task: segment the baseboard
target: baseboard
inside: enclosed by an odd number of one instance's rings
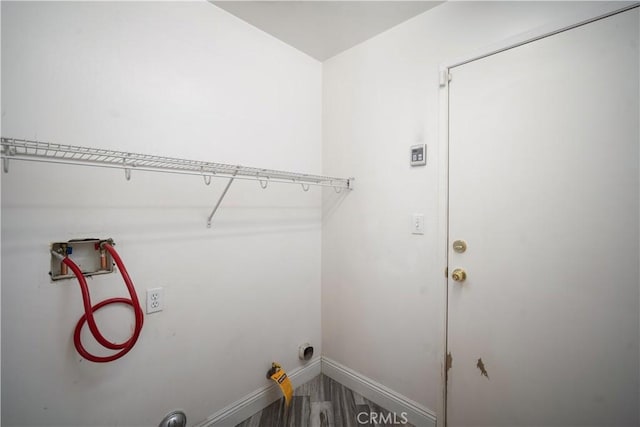
[[[233,427],[265,408],[275,401],[282,397],[280,390],[275,384],[270,384],[255,391],[215,413],[201,423],[196,425],[196,427]],[[295,369],[287,373],[295,388],[309,381],[321,373],[321,358],[316,358],[300,368]]]
[[[423,406],[359,373],[358,373],[331,359],[323,356],[321,364],[321,369],[322,373],[350,389],[360,394],[367,399],[386,409],[391,412],[398,414],[398,419],[403,412],[411,424],[422,427],[436,427],[436,418],[435,414]]]
[[[398,419],[403,412],[411,424],[422,427],[436,427],[436,415],[425,407],[353,370],[329,358],[323,357],[314,359],[304,366],[287,373],[295,387],[308,382],[321,373],[329,377],[389,411],[398,414]],[[233,427],[265,408],[282,396],[276,384],[270,384],[251,393],[215,413],[201,423],[195,427]]]

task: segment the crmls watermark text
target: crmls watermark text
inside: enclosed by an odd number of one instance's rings
[[[372,426],[381,424],[386,425],[406,425],[408,422],[407,413],[405,412],[400,413],[390,412],[379,412],[371,411],[367,405],[357,405],[358,411],[356,417],[359,425]]]

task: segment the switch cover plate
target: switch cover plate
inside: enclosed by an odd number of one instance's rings
[[[412,234],[424,235],[424,214],[413,213],[412,218]]]

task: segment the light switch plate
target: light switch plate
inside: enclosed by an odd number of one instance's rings
[[[424,214],[413,213],[412,218],[412,234],[424,235]]]

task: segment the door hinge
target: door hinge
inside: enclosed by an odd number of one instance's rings
[[[448,69],[445,69],[441,71],[440,76],[440,81],[439,83],[441,87],[446,85],[449,81],[450,83],[452,79],[452,74],[450,73]]]
[[[448,278],[448,267],[445,268],[444,276],[447,278]]]

